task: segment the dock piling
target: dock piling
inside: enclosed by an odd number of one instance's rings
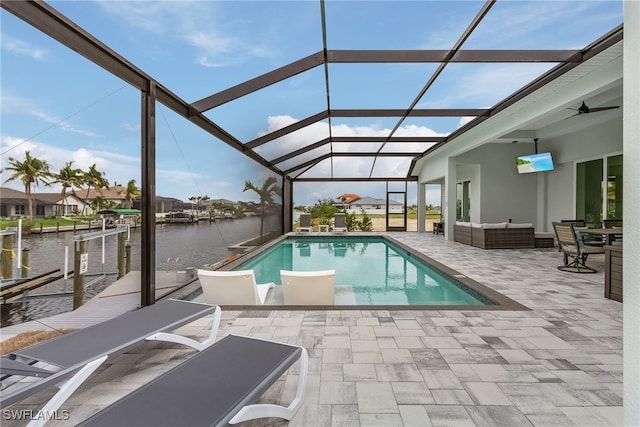
[[[29,265],[29,249],[25,247],[22,249],[21,266],[21,278],[26,278],[28,277]]]
[[[13,268],[12,264],[13,248],[13,235],[9,234],[2,235],[2,245],[1,264],[1,268],[2,278],[8,279],[13,277]]]
[[[85,252],[86,242],[84,241],[76,241],[74,247],[74,265],[73,286],[74,290],[73,297],[73,308],[74,310],[78,308],[83,305],[84,295],[84,276],[81,272],[80,264],[81,262],[81,255]]]

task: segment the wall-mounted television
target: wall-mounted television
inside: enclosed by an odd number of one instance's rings
[[[554,167],[552,156],[550,152],[521,156],[516,158],[517,169],[519,174],[553,171]]]

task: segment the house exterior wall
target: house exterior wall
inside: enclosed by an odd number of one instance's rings
[[[640,48],[640,1],[624,1],[624,16],[625,30],[624,47],[624,84],[623,137],[624,157],[623,162],[625,185],[623,195],[624,199],[623,216],[627,221],[637,218],[640,207],[640,156],[640,111]],[[640,333],[640,286],[624,286],[624,351],[623,355],[624,365],[624,382],[623,387],[624,409],[624,423],[628,426],[640,426]],[[640,259],[640,228],[636,220],[629,225],[625,224],[625,236],[623,240],[624,259],[633,260]],[[623,281],[627,283],[637,283],[640,272],[640,262],[624,262]]]
[[[356,214],[361,214],[363,208],[367,215],[386,215],[386,208],[385,204],[379,205],[356,205],[352,204],[345,210],[349,213]],[[403,205],[390,205],[389,213],[403,213]]]
[[[484,145],[457,157],[456,162],[463,165],[458,168],[463,175],[457,177],[457,182],[471,180],[471,221],[476,222],[505,222],[510,219],[517,223],[536,223],[537,215],[537,178],[536,174],[519,175],[517,171],[515,158],[520,155],[533,154],[533,144],[492,143]],[[469,167],[474,164],[480,166],[476,168]]]
[[[556,169],[552,172],[544,174],[548,180],[547,202],[548,206],[547,213],[547,230],[552,230],[552,222],[564,219],[572,219],[576,216],[575,197],[576,163],[622,153],[623,144],[622,129],[622,120],[613,120],[605,123],[600,123],[584,130],[549,140],[541,145],[542,151],[549,151],[553,153]],[[628,181],[626,177],[628,172],[625,168],[625,186]],[[539,200],[539,203],[544,203],[544,200]]]

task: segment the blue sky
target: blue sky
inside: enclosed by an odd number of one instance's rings
[[[322,50],[319,3],[315,1],[155,1],[54,1],[50,4],[187,102],[192,102]],[[138,91],[2,9],[1,14],[1,166],[6,166],[7,157],[23,158],[26,151],[49,162],[55,172],[71,159],[82,169],[95,163],[111,183],[135,179],[140,183],[140,96]],[[328,49],[449,49],[484,3],[476,1],[342,2],[326,1]],[[261,183],[270,173],[158,103],[157,112],[157,195],[187,199],[195,194],[237,200],[255,200],[254,195],[241,192],[246,179]],[[462,48],[469,49],[580,49],[622,22],[622,2],[499,1]],[[244,142],[327,109],[323,67],[319,67],[209,111],[206,116]],[[437,64],[330,64],[331,108],[407,108],[434,71]],[[554,65],[550,64],[450,64],[419,104],[418,108],[489,108]],[[333,183],[299,183],[293,191],[297,206],[347,193],[384,198],[385,184]],[[328,124],[323,122],[258,148],[259,153],[269,160],[328,136]],[[398,119],[368,118],[333,120],[333,135],[384,136]],[[372,166],[371,159],[338,158],[321,163],[304,175],[313,177],[336,176],[368,176]],[[447,135],[470,118],[407,119],[396,135]],[[376,163],[373,176],[406,176],[409,159],[381,158]],[[337,151],[354,151],[351,143],[332,147]],[[1,185],[21,189],[19,183],[4,184],[7,174],[3,173]],[[427,201],[436,204],[439,196],[430,191]],[[58,187],[39,187],[36,191],[58,191]],[[414,184],[408,202],[416,202]],[[417,144],[413,148],[423,150],[428,147]]]

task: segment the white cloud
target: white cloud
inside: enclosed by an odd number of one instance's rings
[[[321,140],[328,137],[328,125],[324,122],[319,122],[310,126],[277,139],[261,146],[255,150],[266,159],[272,159]],[[307,177],[330,177],[333,168],[333,176],[352,177],[369,177],[373,161],[373,157],[334,157],[333,159],[320,162],[303,175]],[[375,165],[374,176],[398,177],[405,176],[411,158],[392,158],[378,158]],[[332,136],[387,136],[392,130],[387,128],[382,129],[376,126],[358,126],[352,127],[345,124],[341,124],[332,127]],[[425,126],[407,125],[398,129],[394,136],[445,136],[448,134],[438,132]],[[380,147],[382,143],[334,143],[334,152],[364,152],[374,150]],[[275,131],[299,121],[291,116],[270,116],[267,121],[267,130],[259,134],[259,136]],[[384,152],[422,152],[426,149],[424,143],[387,143],[384,148]],[[285,170],[296,165],[312,159],[324,153],[329,153],[329,144],[315,152],[306,153],[277,165]],[[299,174],[302,170],[295,171],[294,175]]]
[[[120,21],[125,22],[131,27],[144,30],[159,37],[173,38],[186,43],[194,48],[195,54],[194,62],[205,67],[220,67],[245,61],[247,57],[262,57],[269,56],[272,50],[260,45],[260,41],[244,39],[244,25],[236,25],[227,30],[230,23],[220,18],[219,8],[216,2],[188,1],[134,2],[123,2],[103,1],[99,3],[106,12],[115,16]],[[237,35],[231,34],[237,28]],[[207,31],[197,30],[206,27]]]
[[[117,182],[127,182],[131,179],[135,179],[140,183],[140,158],[124,155],[116,152],[93,150],[82,148],[71,150],[31,140],[24,143],[24,139],[3,135],[1,149],[3,153],[1,161],[1,168],[7,166],[9,156],[23,161],[25,151],[29,151],[32,156],[49,162],[51,172],[57,172],[69,161],[74,161],[74,167],[86,170],[94,163],[99,171],[105,172],[105,177],[110,183]],[[57,187],[53,185],[52,189],[38,191],[57,191]],[[5,172],[2,173],[2,182],[6,179]]]
[[[465,125],[475,119],[477,117],[461,117],[459,122],[458,127],[461,127]]]
[[[3,88],[3,91],[0,98],[1,99],[0,106],[2,114],[10,114],[18,112],[22,112],[28,108],[32,108],[31,104],[28,100],[13,95],[9,93]]]
[[[95,132],[78,128],[71,125],[65,120],[63,120],[56,116],[39,110],[33,109],[29,109],[25,111],[30,115],[41,119],[44,121],[52,124],[67,132],[77,133],[89,137],[95,137],[99,136]]]
[[[11,94],[2,93],[2,114],[27,114],[33,117],[39,118],[43,121],[52,125],[40,132],[44,131],[56,126],[67,132],[76,133],[89,137],[96,137],[100,135],[92,131],[79,128],[74,126],[67,121],[40,109],[35,103],[28,99],[15,96]]]
[[[141,127],[140,123],[132,124],[126,123],[122,125],[121,124],[120,128],[126,131],[131,132],[140,132],[141,128]]]
[[[22,40],[3,34],[0,39],[1,45],[3,49],[7,51],[15,54],[21,56],[26,56],[39,61],[44,61],[47,55],[47,51],[43,49],[32,46],[31,44]]]

